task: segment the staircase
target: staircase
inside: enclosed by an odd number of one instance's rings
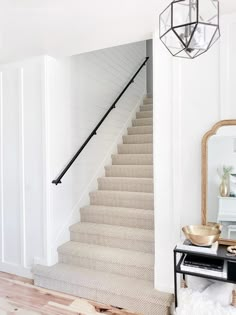
[[[132,122],[132,127],[128,128],[128,134],[123,137],[123,144],[118,145],[118,154],[112,155],[112,166],[105,166],[105,177],[98,178],[98,190],[90,193],[90,205],[81,209],[81,222],[70,227],[71,241],[59,247],[58,252],[59,261],[56,265],[49,267],[38,265],[33,268],[34,277],[36,285],[116,306],[147,315],[169,315],[172,298],[170,294],[160,292],[154,289],[154,206],[153,183],[153,126],[152,98],[146,98],[140,107],[140,111],[136,113],[136,118]]]

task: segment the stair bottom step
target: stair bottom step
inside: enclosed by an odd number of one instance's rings
[[[127,309],[134,312],[147,315],[170,315],[170,306],[172,302],[172,295],[159,292],[153,289],[152,288],[152,283],[148,281],[132,279],[102,272],[96,272],[92,270],[64,264],[58,264],[52,267],[35,266],[33,271],[34,273],[35,285],[49,289],[55,290],[92,300],[102,303]]]

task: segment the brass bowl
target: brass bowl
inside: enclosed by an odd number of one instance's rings
[[[192,242],[192,244],[199,246],[209,246],[211,245],[219,239],[221,232],[221,226],[216,224],[211,226],[207,225],[191,225],[183,227],[182,230],[185,235],[186,238]]]

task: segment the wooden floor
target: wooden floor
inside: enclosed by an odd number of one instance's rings
[[[34,286],[32,280],[27,279],[5,273],[0,272],[0,315],[40,315],[38,314],[47,315],[98,315],[102,313],[109,315],[134,315],[134,313],[101,304],[76,297]]]

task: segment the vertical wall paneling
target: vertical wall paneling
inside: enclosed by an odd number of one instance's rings
[[[50,105],[49,101],[50,97],[49,76],[48,62],[52,58],[48,57],[44,57],[43,67],[41,71],[42,89],[42,93],[43,97],[42,102],[42,118],[43,116],[42,125],[42,136],[43,142],[42,142],[43,166],[43,223],[44,221],[43,230],[43,261],[40,262],[47,265],[51,264],[50,253],[51,235],[50,231],[51,217],[51,201],[50,203],[51,190],[53,189],[51,181],[50,172],[50,141],[49,137],[50,121]]]
[[[20,246],[21,250],[21,264],[25,269],[26,265],[26,237],[25,232],[26,234],[25,217],[25,163],[25,159],[24,152],[25,148],[24,139],[24,88],[24,72],[23,68],[19,68],[19,83],[20,87],[19,98],[20,99],[19,104],[20,107],[19,112],[19,141],[20,155],[19,159],[20,159],[19,167],[20,173],[20,180],[19,184],[20,190],[20,206],[19,204],[20,212],[20,238],[21,242]]]
[[[19,120],[20,100],[20,79],[18,67],[12,67],[7,70],[4,69],[3,74],[3,184],[4,206],[4,263],[15,266],[21,265],[21,235],[19,222],[21,222],[20,209],[21,202],[20,193],[20,152],[19,132],[20,132]]]
[[[2,72],[0,72],[0,212],[1,220],[0,224],[1,228],[0,235],[1,238],[0,243],[1,248],[0,249],[0,256],[1,262],[4,261],[4,201],[3,196],[4,198],[3,191],[3,98],[2,79]]]

